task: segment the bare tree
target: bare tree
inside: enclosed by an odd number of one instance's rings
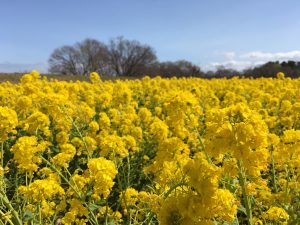
[[[80,64],[82,68],[82,73],[83,75],[87,75],[91,72],[98,72],[101,74],[106,74],[107,72],[108,60],[109,58],[108,49],[106,45],[96,40],[92,39],[85,39],[85,40],[81,42],[76,44],[75,47],[80,52],[79,57]]]
[[[83,41],[78,43],[73,46],[64,46],[60,48],[54,50],[49,59],[50,72],[55,73],[63,74],[80,75],[87,75],[91,72],[98,72],[102,74],[107,72],[108,55],[108,50],[106,45],[96,40],[92,39],[86,39]]]
[[[160,75],[165,77],[178,76],[176,77],[189,76],[202,76],[204,72],[200,71],[200,67],[186,60],[181,60],[173,62],[159,62],[153,48],[134,40],[127,40],[122,37],[118,37],[114,39],[111,39],[108,45],[94,39],[87,39],[72,46],[64,46],[54,50],[49,59],[50,72],[62,74],[87,75],[91,72],[95,71],[103,75],[130,76],[135,76],[148,75],[153,76]]]
[[[136,41],[127,40],[122,37],[118,37],[111,40],[109,46],[108,45],[109,51],[109,63],[111,67],[114,71],[117,76],[132,76],[141,75],[146,67],[156,62],[157,58],[154,51],[150,46],[141,44],[140,42]]]
[[[55,49],[51,55],[49,59],[49,71],[52,73],[67,74],[74,75],[79,74],[79,69],[81,68],[78,68],[79,62],[79,55],[80,53],[72,46],[63,46],[63,47]]]

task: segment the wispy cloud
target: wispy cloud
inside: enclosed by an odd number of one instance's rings
[[[203,66],[202,68],[207,71],[210,70],[216,70],[221,67],[227,69],[234,69],[238,71],[241,71],[247,68],[252,68],[256,66],[261,65],[265,63],[265,61],[254,61],[256,62],[250,61],[231,60],[227,61],[217,62],[213,62]]]
[[[222,54],[226,59],[231,60],[235,58],[236,54],[235,52],[226,52],[222,53]]]
[[[300,60],[300,51],[281,52],[275,53],[262,52],[258,51],[253,51],[255,52],[251,52],[241,55],[241,58],[246,58],[256,60]]]
[[[223,57],[223,60],[218,62],[213,62],[203,66],[201,67],[205,70],[215,70],[221,67],[228,69],[234,69],[240,71],[249,68],[264,64],[265,63],[269,61],[287,61],[289,60],[300,61],[300,51],[296,50],[294,51],[284,52],[280,52],[272,53],[268,52],[256,51],[238,54],[234,52],[225,52],[219,54]]]
[[[37,70],[42,73],[46,73],[48,71],[48,67],[47,63],[34,63],[30,64],[18,63],[2,62],[4,63],[0,63],[0,73],[13,73],[17,72],[21,73],[25,72],[29,72],[32,70]]]

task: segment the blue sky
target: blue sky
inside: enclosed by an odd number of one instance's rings
[[[85,0],[25,0],[0,0],[0,72],[17,72],[35,68],[45,72],[49,56],[54,49],[66,44],[73,44],[86,38],[94,38],[107,43],[110,38],[122,35],[128,39],[134,39],[152,46],[156,51],[158,58],[163,61],[170,60],[187,59],[207,70],[220,65],[240,69],[262,63],[269,60],[300,60],[300,1],[294,0],[166,0]]]

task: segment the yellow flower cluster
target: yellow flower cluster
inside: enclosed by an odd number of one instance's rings
[[[250,110],[248,106],[242,103],[239,103],[219,110],[215,109],[207,113],[206,124],[207,125],[205,139],[205,145],[208,153],[217,158],[222,157],[223,154],[229,154],[234,158],[242,162],[250,175],[258,176],[261,170],[262,171],[266,169],[268,165],[268,157],[269,157],[267,137],[268,137],[268,127],[257,112]]]
[[[195,158],[189,161],[184,168],[184,172],[189,178],[188,186],[182,190],[178,189],[176,194],[171,197],[164,202],[161,210],[158,215],[161,221],[161,224],[173,224],[174,220],[182,219],[182,224],[213,224],[212,221],[217,220],[231,222],[234,220],[237,212],[237,207],[234,196],[229,190],[219,188],[220,170],[217,166],[211,164],[205,159],[205,155],[201,152],[195,154]]]
[[[50,200],[54,198],[54,197],[58,197],[63,198],[61,197],[65,194],[64,190],[60,185],[58,180],[53,178],[54,177],[49,177],[49,178],[41,180],[36,180],[27,186],[20,186],[19,189],[20,194],[24,195],[27,199],[29,199],[33,202],[38,202],[41,200]]]
[[[288,224],[286,223],[289,218],[289,216],[285,210],[281,208],[277,207],[271,207],[263,216],[266,220],[274,222],[280,222],[282,224]]]
[[[101,157],[99,158],[94,158],[90,160],[89,159],[88,166],[87,164],[90,173],[90,177],[94,183],[94,187],[93,192],[94,192],[94,196],[102,196],[106,197],[109,195],[110,191],[114,184],[114,182],[113,181],[117,173],[117,171],[114,163],[111,161]]]
[[[129,80],[103,81],[97,73],[90,73],[90,82],[49,80],[35,71],[22,76],[20,83],[12,84],[8,82],[0,84],[0,220],[1,224],[83,224],[147,224],[178,225],[249,224],[300,224],[300,210],[300,79],[290,79],[279,73],[272,78],[248,79],[244,78],[220,79],[179,78],[164,79],[160,77]]]
[[[15,144],[10,149],[14,156],[13,155],[13,160],[18,166],[19,171],[23,173],[28,171],[29,175],[38,170],[38,166],[42,161],[42,160],[38,155],[38,153],[40,153],[45,150],[48,144],[47,142],[39,143],[38,145],[38,141],[36,136],[24,136],[19,138]]]
[[[18,120],[17,113],[12,109],[5,106],[0,106],[0,122],[1,120],[0,127],[0,141],[3,142],[7,139],[7,135],[10,133],[14,133],[15,131],[15,129],[18,124]]]

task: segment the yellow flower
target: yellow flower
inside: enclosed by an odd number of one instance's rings
[[[278,79],[283,79],[285,76],[286,75],[282,72],[278,72],[276,76]]]
[[[48,116],[41,112],[37,111],[36,111],[28,117],[25,121],[26,124],[28,124],[28,127],[25,129],[31,134],[36,134],[37,131],[40,130],[44,132],[47,131],[50,125],[50,121],[48,117]]]
[[[4,107],[0,106],[0,122],[1,120],[0,127],[0,141],[2,142],[6,140],[9,133],[14,133],[15,131],[16,126],[17,128],[18,122],[17,113],[13,110],[7,107]]]
[[[288,220],[289,219],[289,215],[287,213],[283,208],[278,208],[280,207],[273,206],[263,215],[264,219],[269,220],[267,221],[279,222],[279,221],[283,222]]]
[[[64,144],[60,145],[60,153],[59,153],[53,157],[51,161],[57,166],[61,167],[68,168],[69,164],[68,163],[72,160],[76,153],[76,151],[75,147],[71,144]]]
[[[18,169],[19,169],[21,173],[29,172],[32,176],[32,173],[37,171],[38,170],[38,166],[42,161],[42,160],[38,155],[38,153],[42,152],[48,147],[49,143],[46,142],[38,143],[37,139],[34,135],[30,137],[24,136],[18,139],[16,143],[12,147],[10,151],[14,154],[13,159],[18,165]]]
[[[59,132],[56,136],[56,140],[59,144],[63,144],[67,143],[69,139],[68,135],[69,134],[63,131]]]
[[[94,72],[92,72],[91,74],[90,72],[90,77],[89,77],[92,83],[97,83],[101,81],[101,79],[98,73]]]
[[[189,161],[184,168],[184,170],[189,177],[190,182],[192,187],[194,187],[197,191],[199,193],[204,196],[211,196],[217,189],[219,184],[219,180],[221,173],[220,169],[214,165],[213,164],[209,164],[204,155],[202,152],[200,152],[196,154],[195,159]],[[201,173],[197,172],[201,170]]]
[[[0,166],[0,177],[4,175],[4,168]]]
[[[126,146],[122,138],[116,135],[106,135],[108,136],[101,137],[100,140],[99,146],[101,150],[100,152],[101,156],[108,156],[111,158],[113,158],[118,157],[123,158],[129,155],[128,150],[127,148],[126,150]]]
[[[42,200],[51,200],[55,198],[61,198],[64,196],[65,192],[64,190],[57,181],[50,176],[50,177],[43,180],[36,180],[27,186],[20,186],[18,190],[20,194],[31,201],[36,203]]]
[[[127,188],[125,191],[121,192],[119,197],[121,201],[123,209],[127,214],[127,209],[131,209],[135,207],[138,200],[138,191],[133,188]]]
[[[37,79],[40,78],[40,73],[38,71],[34,70],[32,70],[30,74],[31,74],[33,78]]]
[[[117,170],[114,163],[113,162],[102,157],[98,158],[94,158],[89,161],[87,165],[89,170],[91,179],[94,183],[94,189],[93,187],[94,197],[96,198],[100,198],[98,197],[102,196],[106,198],[109,195],[110,191],[114,184],[114,179],[117,173]]]

